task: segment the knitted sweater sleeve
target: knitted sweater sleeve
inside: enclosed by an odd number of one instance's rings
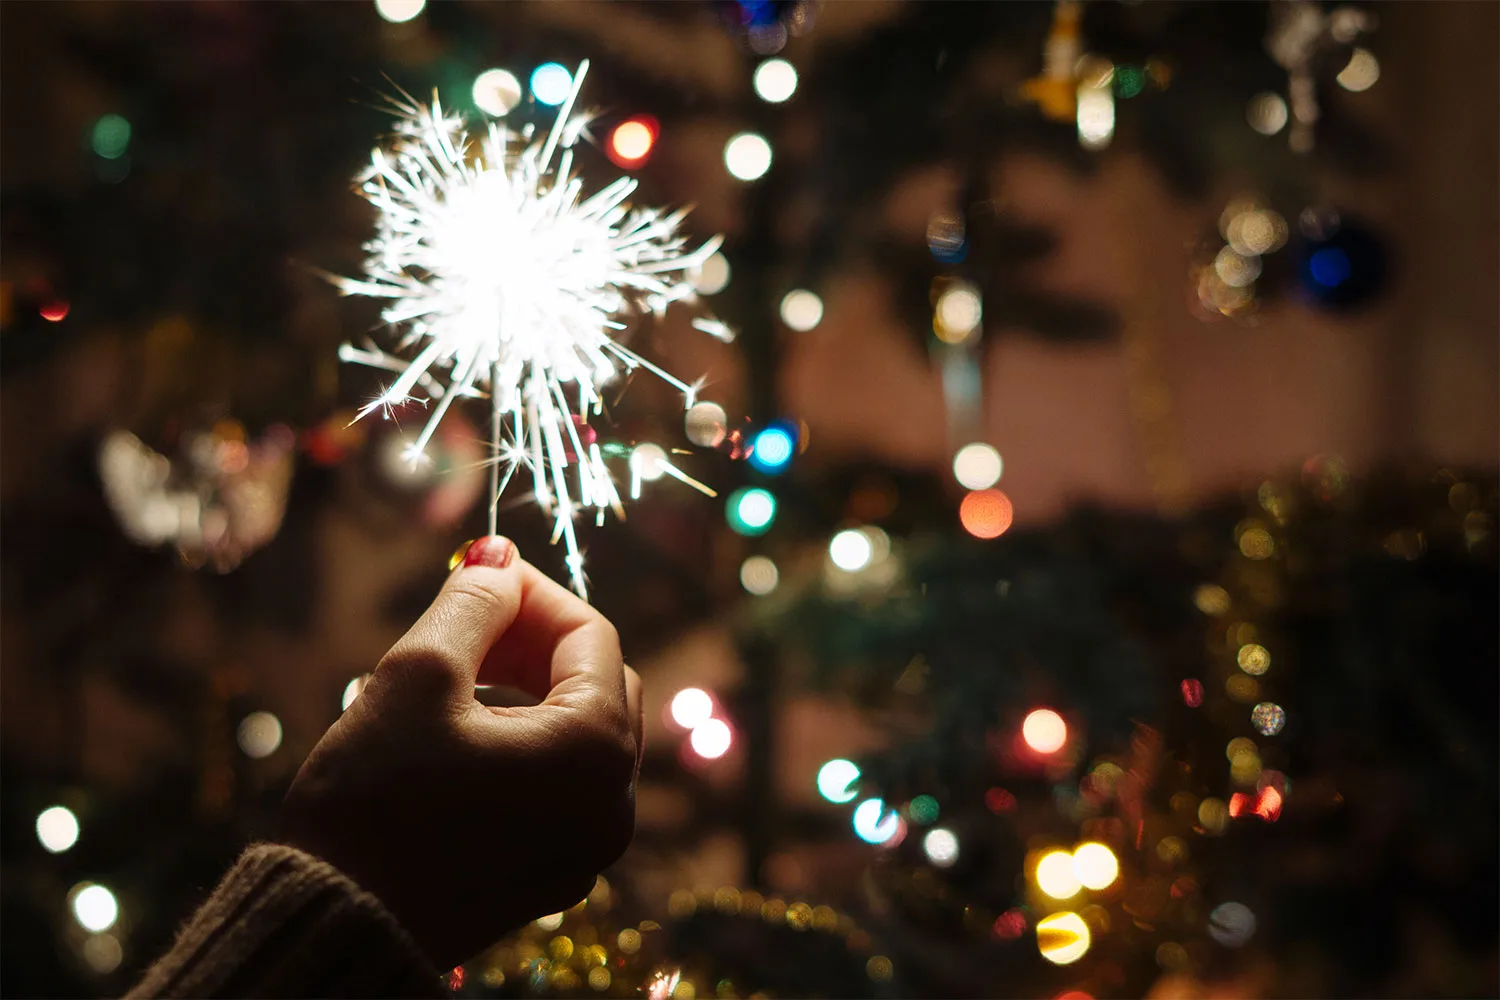
[[[448,995],[426,958],[379,900],[327,863],[291,847],[275,844],[251,845],[179,934],[175,944],[128,994],[126,998],[315,997],[443,997]]]

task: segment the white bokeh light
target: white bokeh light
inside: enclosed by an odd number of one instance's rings
[[[668,460],[665,450],[655,443],[647,442],[636,446],[632,451],[630,457],[630,466],[634,475],[645,481],[658,481],[666,474],[666,467]]]
[[[774,591],[779,582],[779,571],[774,561],[765,556],[757,555],[746,558],[742,564],[740,570],[740,580],[745,590],[754,596],[764,596]]]
[[[362,693],[370,677],[369,673],[350,680],[344,689],[341,700],[341,708],[346,711]]]
[[[256,759],[260,759],[270,756],[281,745],[283,734],[281,723],[274,714],[264,711],[256,711],[245,717],[238,727],[237,740],[240,747],[247,756]]]
[[[787,100],[795,93],[798,83],[798,74],[792,64],[783,59],[774,58],[763,61],[756,69],[753,75],[753,86],[758,96],[769,103],[781,103]]]
[[[787,293],[782,300],[780,307],[780,315],[784,324],[794,331],[805,332],[812,330],[822,321],[824,310],[822,300],[813,292],[803,289],[796,289]]]
[[[704,260],[702,264],[688,271],[687,276],[689,282],[697,293],[704,295],[713,295],[723,290],[728,285],[731,275],[731,267],[726,257],[720,252],[716,252]]]
[[[877,845],[886,844],[895,838],[900,831],[901,823],[899,816],[893,811],[888,809],[882,799],[872,798],[864,801],[855,809],[852,819],[853,826],[856,833],[865,842]]]
[[[938,827],[928,832],[923,840],[923,849],[930,862],[937,867],[951,867],[959,858],[959,843],[955,834],[949,829]]]
[[[983,490],[992,487],[1000,480],[1003,470],[1003,460],[997,449],[987,443],[975,442],[961,447],[956,454],[953,463],[953,475],[961,485],[970,490]]]
[[[768,141],[761,135],[749,132],[736,134],[725,144],[724,159],[727,168],[731,175],[740,180],[748,182],[758,179],[769,171],[772,161],[772,149]]]
[[[711,718],[714,706],[712,697],[702,689],[690,687],[681,690],[673,698],[670,704],[670,713],[674,722],[685,729],[693,730],[705,723]]]
[[[485,71],[476,78],[472,88],[472,97],[476,106],[491,116],[500,117],[505,115],[519,104],[522,96],[522,85],[516,76],[503,68],[494,68]]]
[[[55,805],[45,809],[38,815],[35,826],[38,839],[44,848],[51,853],[61,853],[71,848],[78,840],[80,828],[77,818],[72,811],[62,805]]]
[[[538,102],[550,106],[561,105],[569,96],[573,88],[573,75],[567,68],[555,62],[550,62],[537,67],[530,78],[530,85],[533,95]]]
[[[834,535],[829,544],[829,556],[834,565],[847,572],[857,572],[867,567],[870,563],[874,553],[874,548],[869,537],[860,529],[845,529]]]
[[[853,786],[860,776],[860,768],[850,760],[836,758],[828,761],[819,769],[816,780],[819,792],[825,799],[836,804],[846,803],[853,800],[856,796]]]
[[[727,724],[721,720],[711,718],[694,728],[689,739],[693,751],[703,758],[712,760],[723,756],[729,749],[732,743],[732,732]]]
[[[71,907],[76,920],[84,929],[95,932],[104,932],[115,924],[118,918],[118,903],[113,893],[107,888],[101,885],[86,882],[76,885],[71,894]]]
[[[375,0],[375,7],[380,17],[389,22],[396,23],[402,23],[410,21],[420,15],[426,6],[426,0]]]

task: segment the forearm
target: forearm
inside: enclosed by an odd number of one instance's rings
[[[180,933],[171,950],[150,968],[127,998],[232,997],[444,997],[437,972],[382,904],[331,865],[285,845],[259,844],[249,848]]]

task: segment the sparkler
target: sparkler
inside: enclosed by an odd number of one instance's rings
[[[589,64],[584,61],[544,140],[494,123],[472,146],[461,115],[445,114],[435,95],[430,108],[406,98],[391,143],[374,149],[359,190],[379,210],[377,234],[368,244],[363,279],[335,279],[343,294],[386,298],[382,318],[401,333],[395,352],[344,344],[340,359],[393,371],[397,376],[355,419],[407,403],[416,389],[435,405],[407,457],[417,462],[450,405],[459,397],[489,398],[491,405],[489,531],[495,534],[499,498],[519,469],[529,470],[535,500],[554,518],[553,542],[564,540],[572,586],[583,597],[587,592],[573,519],[591,508],[599,525],[608,509],[623,517],[620,494],[587,418],[604,410],[599,389],[625,372],[644,368],[683,392],[686,408],[694,404],[699,385],[684,382],[613,339],[628,315],[646,310],[659,317],[671,303],[694,297],[686,273],[716,252],[718,236],[689,252],[677,228],[687,213],[628,206],[637,181],[622,176],[587,197],[573,170],[573,147],[588,121],[572,112]],[[631,454],[631,497],[638,497],[641,483],[669,474],[711,496],[715,493],[676,467],[662,448],[645,444]],[[720,339],[733,339],[729,328],[711,317],[694,320],[694,327]]]

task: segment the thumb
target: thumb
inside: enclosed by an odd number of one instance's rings
[[[387,676],[387,684],[404,688],[413,684],[463,699],[471,699],[481,664],[490,650],[515,620],[521,604],[522,577],[516,547],[508,538],[488,535],[471,543],[432,604],[404,636],[394,644],[376,669],[376,677]]]

